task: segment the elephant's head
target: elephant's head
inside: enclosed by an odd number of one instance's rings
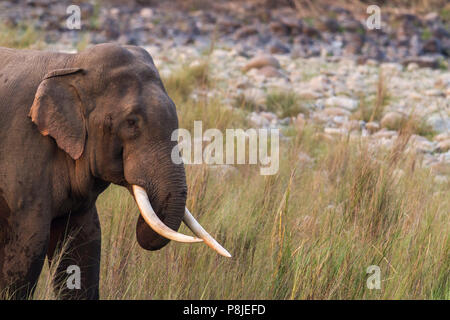
[[[203,241],[223,255],[230,256],[195,220],[185,207],[187,191],[184,166],[173,162],[172,153],[177,143],[171,140],[171,134],[179,127],[175,105],[166,92],[157,70],[150,55],[139,47],[104,44],[95,46],[81,53],[65,57],[64,68],[55,70],[45,75],[38,88],[30,113],[32,120],[42,134],[51,136],[60,149],[64,150],[79,167],[88,167],[90,175],[98,179],[124,186],[133,193],[141,212],[136,227],[137,240],[142,247],[149,250],[158,250],[168,243],[169,239],[185,242],[196,242]],[[176,232],[183,220],[199,238],[185,235]]]

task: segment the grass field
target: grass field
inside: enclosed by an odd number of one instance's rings
[[[233,256],[230,260],[218,255],[203,244],[190,245],[172,242],[159,252],[147,252],[140,248],[135,239],[135,225],[139,212],[131,195],[123,188],[112,186],[102,195],[97,203],[103,232],[100,293],[103,299],[450,299],[450,211],[449,182],[437,184],[429,169],[419,168],[420,156],[405,152],[405,146],[411,132],[406,127],[401,133],[393,150],[374,150],[363,142],[345,138],[331,143],[323,138],[318,127],[307,125],[301,132],[293,127],[285,132],[290,138],[281,142],[279,174],[272,176],[261,176],[257,166],[241,165],[222,173],[202,165],[186,166],[189,190],[187,205],[202,224]],[[196,68],[165,80],[169,93],[177,104],[181,127],[191,129],[194,120],[202,119],[204,128],[211,127],[221,129],[247,126],[244,110],[226,108],[219,97],[194,102],[190,97],[193,86],[209,86],[207,71]],[[52,271],[45,268],[34,298],[39,299],[55,298],[49,287]],[[368,290],[366,283],[369,276],[366,271],[372,264],[381,268],[381,289]],[[184,225],[179,231],[191,234]]]

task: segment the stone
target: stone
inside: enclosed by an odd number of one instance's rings
[[[306,100],[315,100],[321,98],[323,95],[319,92],[307,89],[303,89],[296,92],[299,98]]]
[[[247,71],[254,68],[259,69],[268,66],[270,66],[274,68],[280,68],[280,64],[278,60],[274,57],[270,55],[262,54],[264,55],[260,55],[256,56],[249,61],[242,69],[242,71],[246,72]]]
[[[334,33],[339,31],[340,30],[340,26],[336,19],[330,18],[321,18],[323,19],[319,19],[317,27],[318,30],[322,31],[326,31]]]
[[[379,131],[378,131],[372,135],[373,138],[378,139],[390,139],[395,137],[398,135],[396,131],[383,129]]]
[[[350,111],[353,111],[357,109],[358,105],[358,101],[344,96],[334,96],[336,97],[331,97],[325,100],[325,106],[328,107],[332,107],[334,106],[344,108]]]
[[[308,85],[311,90],[316,91],[326,91],[330,89],[331,89],[331,81],[324,75],[320,75],[315,77],[314,77],[309,81]]]
[[[342,128],[333,128],[327,127],[324,129],[324,133],[333,136],[339,136],[347,133],[347,130],[346,130]]]
[[[290,51],[290,47],[281,42],[276,40],[271,43],[269,47],[269,50],[271,54],[288,54]]]
[[[408,144],[417,150],[415,151],[418,151],[424,153],[431,153],[435,150],[436,146],[436,142],[432,142],[430,141],[426,138],[419,135],[413,134],[410,138],[408,143],[410,143]]]
[[[419,65],[417,63],[413,62],[410,63],[409,62],[406,68],[406,70],[411,72],[412,71],[418,70],[419,69]]]
[[[424,53],[440,53],[441,51],[441,43],[439,39],[433,38],[428,40],[423,44],[423,45],[422,49]]]
[[[284,74],[274,67],[272,66],[265,66],[261,68],[260,68],[258,72],[261,76],[262,75],[267,78],[276,77],[286,77]]]
[[[382,128],[386,128],[392,130],[398,130],[400,126],[404,120],[404,116],[400,113],[398,112],[392,111],[387,113],[386,113],[381,120],[380,124]]]
[[[429,89],[424,92],[426,94],[424,95],[431,96],[443,96],[441,97],[445,96],[444,92],[438,89]]]
[[[446,152],[450,150],[450,139],[445,139],[447,140],[443,140],[438,143],[438,150],[441,152]]]
[[[255,26],[249,25],[248,26],[244,26],[240,28],[235,32],[234,36],[236,39],[240,39],[248,37],[252,35],[255,35],[259,33],[257,28]]]
[[[445,132],[441,133],[435,136],[433,140],[436,141],[441,142],[439,141],[443,141],[449,139],[450,139],[450,133],[448,132]]]
[[[365,124],[366,129],[372,134],[376,132],[380,129],[380,127],[379,123],[375,122],[371,121],[373,122],[369,122]]]
[[[264,90],[257,88],[248,88],[250,89],[245,89],[243,92],[245,99],[250,100],[248,101],[253,101],[258,105],[264,104],[264,103],[266,99],[266,95],[264,91]]]
[[[256,112],[252,112],[249,116],[249,120],[254,126],[259,127],[269,127],[270,123],[267,119]]]
[[[270,122],[273,122],[277,120],[277,116],[272,112],[264,112],[264,111],[260,113],[261,116],[265,118]]]
[[[281,16],[281,22],[286,28],[287,26],[288,32],[292,35],[298,35],[301,33],[302,29],[302,24],[301,20],[296,17],[290,16],[283,16],[285,15]]]
[[[288,34],[289,30],[284,24],[278,21],[272,21],[269,25],[270,30],[275,34],[282,35],[284,35]]]
[[[428,117],[426,121],[428,125],[432,127],[434,131],[441,133],[442,132],[450,131],[450,119],[449,117],[445,117],[439,113],[434,113]]]
[[[152,18],[154,13],[152,9],[147,7],[146,8],[142,8],[140,12],[141,17],[146,18],[144,19],[148,19]]]
[[[424,68],[430,68],[435,69],[439,68],[439,62],[438,58],[434,57],[426,56],[420,56],[418,57],[411,57],[405,58],[402,62],[403,65],[406,66],[411,63],[416,63],[419,67]]]
[[[359,131],[361,128],[361,124],[359,120],[352,119],[352,120],[344,122],[343,127],[344,128],[348,131],[350,132],[355,131]]]
[[[349,111],[343,108],[335,107],[326,107],[322,112],[328,116],[332,117],[337,116],[344,116],[348,117],[352,114]]]

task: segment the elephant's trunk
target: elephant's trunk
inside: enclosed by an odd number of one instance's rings
[[[131,162],[125,161],[127,176],[127,180],[140,210],[141,214],[138,219],[136,230],[137,241],[142,248],[149,250],[157,250],[163,247],[171,240],[190,243],[203,241],[209,246],[220,254],[228,257],[232,256],[221,246],[206,232],[185,207],[186,203],[187,190],[184,167],[182,164],[175,164],[173,163],[169,166],[160,166],[157,168],[149,164],[147,158],[142,157],[138,164]],[[183,220],[197,237],[188,236],[177,232],[180,226]],[[157,155],[158,163],[166,163],[172,160],[167,160],[167,154],[155,153]]]
[[[161,221],[153,209],[147,194],[145,190],[141,187],[133,184],[133,191],[135,198],[140,210],[142,217],[151,229],[163,237],[172,240],[189,243],[190,242],[200,242],[203,240],[196,238],[179,233],[173,230],[177,230],[181,222],[178,214],[177,216],[169,214],[165,216],[164,222]]]
[[[230,253],[217,242],[197,221],[192,215],[186,207],[184,212],[183,221],[199,238],[184,235],[173,230],[177,230],[180,224],[180,220],[171,215],[167,216],[164,222],[160,220],[154,211],[148,198],[147,194],[144,189],[135,185],[133,187],[133,191],[141,213],[140,219],[141,217],[152,230],[161,236],[153,240],[157,242],[149,246],[159,248],[165,245],[169,239],[181,242],[200,242],[205,241],[205,243],[220,254],[227,257],[231,257]],[[148,227],[141,224],[137,227]],[[146,244],[140,242],[141,247]],[[172,229],[167,226],[174,226]]]

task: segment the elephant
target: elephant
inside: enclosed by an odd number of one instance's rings
[[[137,202],[140,212],[136,225],[136,239],[141,248],[148,250],[159,250],[171,240],[183,242],[203,242],[224,256],[230,257],[229,253],[206,232],[186,208],[187,188],[184,164],[172,160],[172,152],[178,143],[171,140],[171,135],[178,127],[176,107],[166,91],[151,55],[144,48],[108,43],[93,46],[77,53],[70,53],[4,48],[0,48],[0,293],[7,291],[12,299],[27,299],[33,294],[46,257],[51,265],[56,248],[71,234],[71,239],[59,263],[53,286],[61,294],[61,299],[99,299],[99,279],[101,240],[101,228],[95,203],[98,196],[112,183],[126,188]],[[64,281],[67,268],[74,264],[81,270],[80,289],[69,289]],[[182,221],[193,231],[195,236],[184,235],[177,232]]]

